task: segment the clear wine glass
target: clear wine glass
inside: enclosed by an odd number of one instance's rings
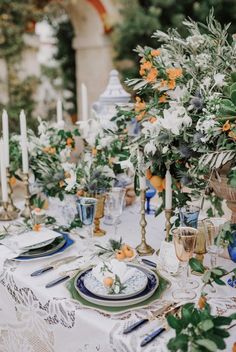
[[[89,245],[93,236],[93,226],[96,210],[96,205],[97,201],[95,198],[85,197],[80,197],[76,202],[79,215],[82,222],[84,226],[88,227],[87,233],[87,237],[88,243]]]
[[[187,283],[188,269],[189,259],[193,256],[198,230],[191,227],[180,227],[173,230],[173,237],[176,255],[180,261],[180,265],[181,281],[179,284],[181,288],[172,293],[174,299],[178,300],[181,299],[193,299],[196,297],[196,293],[192,289],[188,287]]]
[[[105,213],[108,217],[113,219],[114,231],[115,238],[117,236],[117,232],[119,221],[119,217],[121,216],[123,209],[125,196],[126,190],[123,188],[117,187],[113,187],[109,193],[107,194],[105,206]]]
[[[221,230],[223,226],[227,221],[225,218],[218,218],[214,217],[216,218],[212,218],[204,219],[203,221],[205,229],[206,243],[206,247],[207,251],[210,256],[210,267],[212,268],[216,266],[217,266],[217,262],[219,254],[221,253],[223,249],[216,245],[215,240]]]
[[[153,214],[155,213],[155,209],[151,208],[150,204],[150,200],[156,195],[156,190],[153,188],[151,187],[146,190],[146,213],[149,214]]]

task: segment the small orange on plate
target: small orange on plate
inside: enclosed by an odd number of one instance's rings
[[[106,277],[103,279],[103,283],[105,287],[111,287],[112,286],[114,281],[112,277]]]
[[[121,260],[125,259],[125,254],[123,250],[117,250],[115,257],[117,260]]]

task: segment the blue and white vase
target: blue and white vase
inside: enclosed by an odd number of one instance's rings
[[[228,245],[228,249],[229,255],[232,261],[235,262],[236,262],[236,230],[234,230],[232,234],[233,234],[234,241],[232,241],[234,242]]]

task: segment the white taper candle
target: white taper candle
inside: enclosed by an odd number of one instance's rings
[[[171,175],[169,169],[167,169],[165,177],[166,182],[165,197],[165,209],[172,209],[172,180]]]
[[[0,140],[0,157],[1,175],[1,182],[2,196],[2,200],[3,202],[7,202],[8,200],[8,190],[7,185],[6,168],[4,154],[5,153],[4,148],[4,143],[2,137]]]
[[[57,102],[57,122],[59,125],[62,120],[63,122],[63,112],[62,103],[60,99],[58,99]]]
[[[8,169],[9,165],[9,128],[8,115],[6,110],[3,110],[2,119],[3,138],[4,148],[5,165]]]
[[[144,170],[142,170],[142,166],[143,152],[140,150],[138,150],[138,156],[139,172],[139,184],[140,190],[146,190],[146,178],[143,174]]]
[[[83,82],[81,85],[81,120],[86,121],[87,121],[89,117],[88,116],[88,97],[87,88],[85,84]]]
[[[21,140],[22,158],[22,167],[23,173],[27,174],[29,171],[28,153],[27,138],[27,132],[26,119],[25,115],[24,110],[21,110],[20,117],[20,122]]]

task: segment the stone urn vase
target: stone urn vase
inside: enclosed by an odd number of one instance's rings
[[[236,188],[229,185],[228,183],[227,172],[229,169],[229,165],[228,165],[218,170],[218,175],[216,174],[212,176],[209,182],[209,184],[213,189],[215,194],[219,197],[226,200],[226,203],[228,207],[232,212],[231,221],[232,224],[236,224]]]

